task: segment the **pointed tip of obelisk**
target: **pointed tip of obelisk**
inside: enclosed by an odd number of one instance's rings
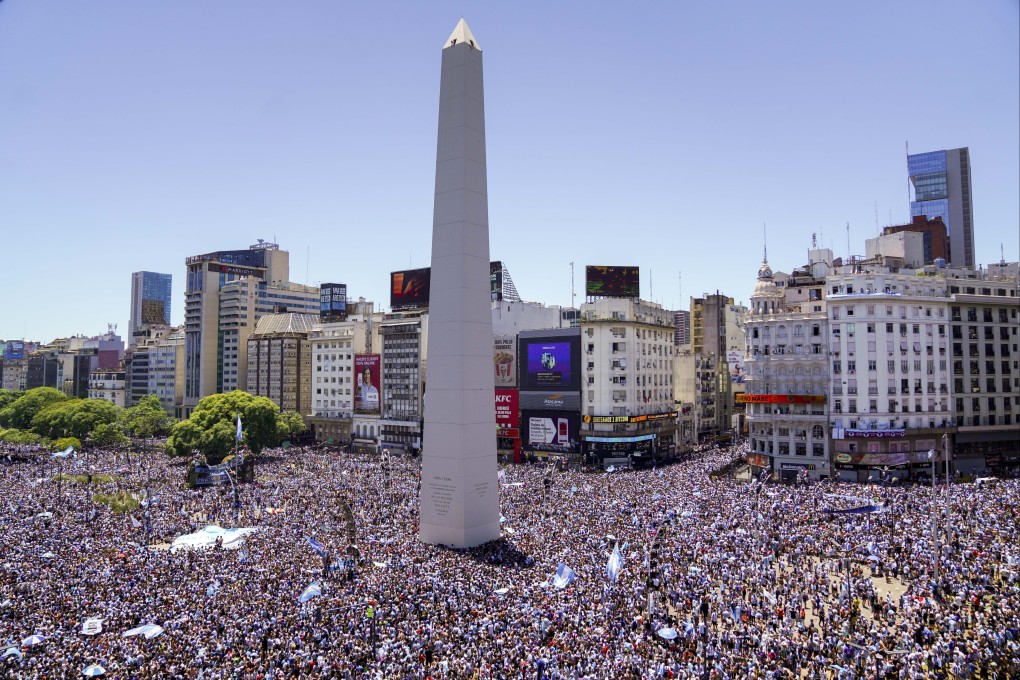
[[[457,44],[462,44],[467,43],[473,48],[481,51],[480,45],[473,35],[464,18],[462,17],[456,26],[454,30],[444,45],[444,49],[451,47]]]

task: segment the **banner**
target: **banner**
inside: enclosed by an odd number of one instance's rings
[[[516,338],[512,335],[494,336],[494,351],[493,358],[495,374],[495,387],[516,387],[517,380]]]
[[[509,389],[495,389],[495,408],[497,436],[515,438],[519,437],[520,416],[519,411],[519,394],[517,390]]]
[[[381,411],[380,393],[381,359],[380,354],[367,354],[361,355],[355,354],[354,363],[356,386],[354,404],[354,413],[379,415]]]

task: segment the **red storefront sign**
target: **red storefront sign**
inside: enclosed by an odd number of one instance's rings
[[[515,389],[508,389],[496,388],[495,393],[495,409],[497,433],[499,437],[506,437],[519,438],[520,417],[519,406],[519,391]]]

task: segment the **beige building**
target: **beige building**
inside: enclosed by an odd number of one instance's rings
[[[309,336],[314,329],[317,317],[309,314],[284,313],[264,315],[260,318],[255,329],[246,342],[247,378],[247,390],[251,395],[268,397],[283,411],[291,411],[306,415],[309,411],[311,402],[312,344]]]
[[[354,355],[369,353],[372,339],[372,315],[370,305],[368,314],[351,317],[344,321],[324,323],[316,326],[309,334],[311,349],[310,398],[310,414],[305,421],[318,442],[336,442],[347,441],[351,439],[354,392],[355,388]]]

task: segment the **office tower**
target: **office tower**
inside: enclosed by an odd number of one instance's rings
[[[950,250],[950,263],[955,267],[975,268],[974,236],[970,162],[968,147],[945,150],[908,155],[908,172],[914,195],[910,205],[912,217],[925,216],[930,220],[940,216],[948,231]]]
[[[281,410],[307,414],[311,412],[312,344],[309,337],[317,325],[318,315],[292,313],[263,315],[247,340],[247,391],[256,396],[265,396],[274,402]]]
[[[185,373],[184,416],[188,417],[202,397],[217,393],[246,388],[247,340],[262,314],[292,312],[317,314],[319,310],[319,288],[289,283],[289,253],[279,249],[278,244],[260,241],[246,250],[220,251],[186,258],[187,274],[185,304]]]
[[[420,501],[420,541],[470,548],[500,537],[495,414],[493,406],[494,385],[487,200],[482,51],[462,18],[442,50],[442,55],[429,310],[427,380]]]
[[[133,336],[147,325],[169,325],[171,316],[171,298],[172,278],[171,274],[141,271],[132,273],[131,298],[131,308],[128,332],[128,344],[134,344]]]

